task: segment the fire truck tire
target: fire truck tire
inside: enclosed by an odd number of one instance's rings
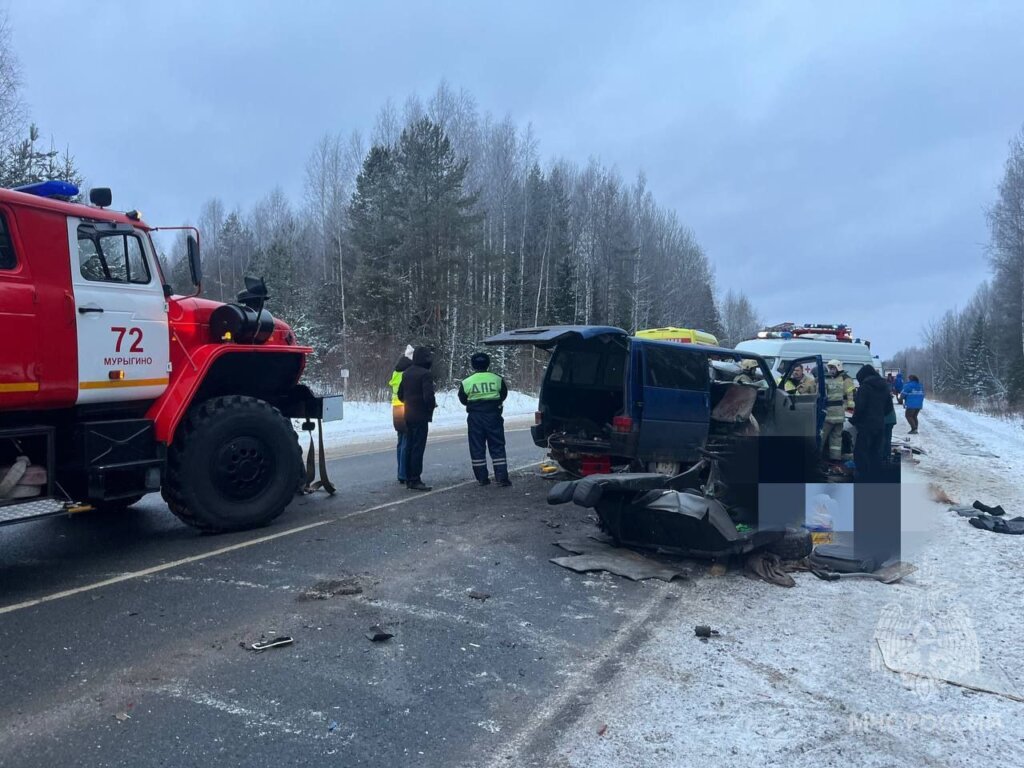
[[[204,531],[219,532],[246,529],[268,524],[282,513],[302,485],[301,450],[289,420],[270,404],[256,398],[235,395],[210,399],[192,408],[180,426],[168,451],[167,472],[162,494],[172,512],[186,523]]]

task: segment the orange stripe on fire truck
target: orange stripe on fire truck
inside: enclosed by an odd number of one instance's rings
[[[130,380],[124,379],[104,381],[87,381],[79,383],[80,389],[84,390],[132,387],[161,386],[168,384],[169,380],[168,377],[158,378]]]
[[[31,392],[35,392],[39,391],[39,382],[22,382],[4,383],[0,382],[0,393],[10,393]]]

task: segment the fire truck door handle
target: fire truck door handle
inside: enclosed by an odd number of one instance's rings
[[[83,306],[78,308],[78,312],[81,314],[94,313],[103,313],[104,309],[99,307],[91,306]]]

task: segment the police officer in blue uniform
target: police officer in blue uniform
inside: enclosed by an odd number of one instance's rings
[[[502,405],[509,393],[502,377],[489,371],[490,358],[486,353],[478,352],[471,357],[470,363],[474,373],[461,382],[458,392],[459,401],[467,408],[468,437],[472,466],[475,478],[481,486],[489,485],[486,451],[490,453],[496,484],[505,487],[512,485],[508,475],[502,412]]]

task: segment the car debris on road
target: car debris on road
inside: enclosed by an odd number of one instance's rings
[[[255,652],[261,652],[273,648],[288,646],[294,643],[294,639],[289,636],[277,636],[268,640],[262,640],[252,643],[249,649]]]
[[[695,636],[699,638],[709,638],[715,636],[719,636],[720,634],[719,630],[713,629],[707,625],[697,625],[694,629]]]
[[[394,637],[394,634],[385,630],[379,625],[372,625],[365,634],[366,637],[373,642],[383,642]]]

